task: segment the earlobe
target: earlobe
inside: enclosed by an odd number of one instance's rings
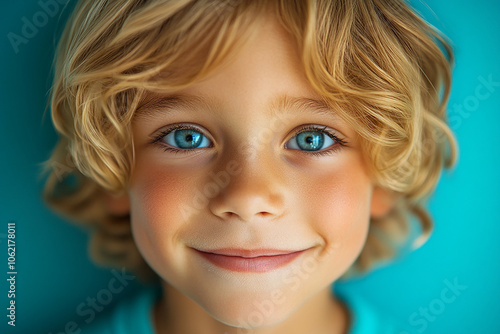
[[[126,215],[130,213],[130,202],[128,194],[125,192],[124,194],[118,195],[111,194],[109,193],[105,195],[106,206],[109,212],[110,213],[115,216],[122,216]]]
[[[396,196],[392,191],[376,186],[373,191],[372,196],[370,212],[371,217],[376,218],[381,218],[387,215],[391,211],[395,204],[396,200]]]

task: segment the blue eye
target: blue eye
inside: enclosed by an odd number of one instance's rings
[[[309,125],[297,131],[295,135],[285,145],[285,149],[300,150],[315,155],[321,155],[332,154],[346,144],[345,140],[338,138],[333,130],[327,130],[327,127],[322,127]],[[173,153],[188,153],[192,150],[196,149],[213,147],[212,142],[197,128],[192,126],[179,124],[169,128],[161,132],[151,143],[160,143],[163,147],[165,151],[169,151]]]
[[[291,149],[307,151],[318,151],[331,146],[337,143],[337,141],[341,145],[342,141],[338,139],[335,135],[325,130],[325,128],[315,127],[310,126],[305,129],[301,129],[297,134],[286,143],[286,148]]]
[[[186,126],[180,126],[180,127],[168,129],[160,135],[157,141],[161,141],[170,146],[167,150],[187,150],[200,148],[211,147],[211,143],[209,139],[199,131],[194,128]]]

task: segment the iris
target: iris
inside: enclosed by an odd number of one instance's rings
[[[324,143],[324,134],[314,131],[306,131],[302,132],[296,136],[296,142],[299,148],[305,150],[309,151],[313,151],[321,149]]]
[[[174,133],[174,139],[177,147],[184,149],[192,149],[197,148],[201,143],[204,136],[200,133],[191,129],[183,129],[181,130],[176,130]]]

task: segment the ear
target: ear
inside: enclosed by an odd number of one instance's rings
[[[370,213],[371,217],[376,218],[381,218],[387,215],[395,205],[396,199],[394,192],[377,186],[375,186],[372,195]]]
[[[108,212],[115,216],[124,216],[130,213],[130,203],[128,195],[125,191],[123,194],[117,195],[109,193],[105,194],[105,204]]]

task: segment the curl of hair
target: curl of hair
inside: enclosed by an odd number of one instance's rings
[[[251,35],[260,18],[272,12],[296,41],[300,51],[305,72],[312,86],[336,112],[352,126],[360,136],[369,171],[378,186],[394,193],[396,204],[386,218],[372,218],[366,244],[353,267],[353,271],[364,272],[378,262],[393,257],[397,248],[395,241],[404,239],[408,231],[409,215],[414,215],[422,225],[421,244],[431,231],[432,223],[423,202],[435,188],[443,167],[451,167],[456,159],[456,143],[446,121],[446,106],[450,91],[453,56],[450,45],[442,35],[420,18],[405,2],[398,0],[317,0],[299,1],[295,0],[251,1],[238,0],[114,1],[80,1],[68,22],[59,43],[55,60],[55,75],[51,95],[52,120],[60,136],[59,143],[44,167],[49,174],[44,191],[45,201],[58,212],[90,228],[90,254],[95,261],[102,264],[127,267],[141,277],[155,277],[139,253],[132,239],[129,216],[116,217],[103,205],[105,193],[119,193],[126,190],[135,160],[131,125],[135,110],[145,102],[146,93],[165,93],[185,87],[203,77],[231,56]]]

